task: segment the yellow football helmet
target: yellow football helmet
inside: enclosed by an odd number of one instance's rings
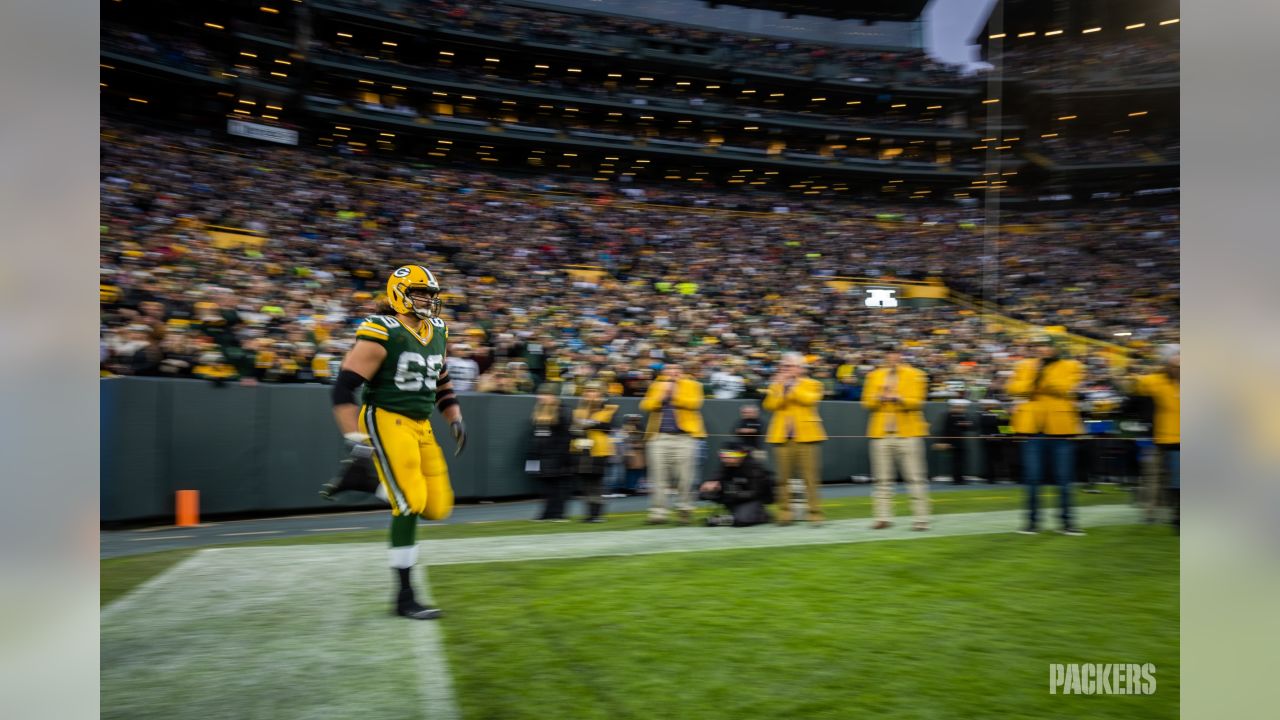
[[[395,270],[388,279],[386,295],[389,303],[395,312],[406,315],[414,315],[423,319],[429,319],[438,316],[442,307],[442,302],[439,297],[441,289],[433,274],[425,267],[418,265],[406,265]]]

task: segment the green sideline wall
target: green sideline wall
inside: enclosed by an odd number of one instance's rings
[[[201,514],[266,513],[336,509],[317,495],[319,485],[332,475],[345,450],[332,418],[328,387],[316,385],[216,386],[206,381],[133,378],[113,378],[101,380],[101,518],[104,523],[173,518],[175,490],[199,490]],[[455,459],[449,429],[435,416],[432,422],[449,464],[451,479],[459,501],[538,495],[538,483],[523,472],[534,397],[466,394],[461,397],[469,433],[467,451]],[[822,473],[825,481],[847,481],[852,475],[869,475],[868,444],[863,438],[835,438],[823,444]],[[822,402],[820,410],[828,435],[864,435],[867,413],[857,402]],[[702,409],[709,433],[728,435],[736,424],[740,406],[750,401],[708,399]],[[727,438],[711,437],[703,463],[704,477],[713,471],[718,448]],[[949,459],[930,449],[929,475],[950,473]],[[981,441],[969,440],[969,475],[983,463]],[[618,414],[638,413],[638,398],[617,398]],[[932,427],[937,427],[945,403],[930,403],[925,411]],[[379,505],[346,501],[341,506]]]

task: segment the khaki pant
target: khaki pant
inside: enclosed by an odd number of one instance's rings
[[[694,460],[697,440],[690,435],[658,433],[646,443],[647,474],[650,490],[650,516],[663,518],[667,512],[667,489],[674,479],[678,495],[676,508],[680,510],[691,510],[693,506],[691,500],[691,487],[694,476]]]
[[[924,439],[919,437],[889,437],[870,440],[870,457],[872,473],[876,480],[874,511],[876,520],[889,521],[893,516],[894,482],[896,478],[896,469],[900,469],[907,480],[909,491],[912,498],[912,513],[916,522],[928,522],[930,511],[926,473]]]
[[[777,477],[777,487],[775,500],[779,510],[778,522],[785,523],[792,521],[791,513],[789,480],[795,476],[805,480],[808,509],[808,520],[820,522],[823,518],[819,489],[820,481],[820,456],[821,446],[819,442],[799,443],[792,440],[784,444],[773,444]]]

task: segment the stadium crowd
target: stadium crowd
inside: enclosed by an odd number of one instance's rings
[[[102,148],[102,369],[108,373],[288,382],[326,381],[351,340],[355,322],[374,311],[389,269],[408,261],[428,263],[443,281],[458,388],[525,393],[542,380],[558,381],[569,395],[591,378],[608,383],[609,394],[638,396],[664,362],[686,362],[716,397],[757,396],[785,350],[804,351],[830,397],[853,399],[884,342],[900,344],[930,376],[934,397],[979,397],[998,390],[1024,340],[1014,323],[997,322],[952,304],[889,311],[866,308],[860,289],[842,290],[831,281],[839,277],[935,279],[975,296],[996,275],[1002,313],[1108,340],[1121,330],[1143,345],[1178,341],[1176,210],[1115,209],[1033,214],[1015,219],[1025,228],[1001,234],[998,256],[987,257],[982,232],[964,226],[974,213],[957,207],[894,207],[872,201],[798,200],[775,193],[681,192],[666,188],[620,192],[605,183],[511,178],[478,171],[430,168],[300,149],[219,144],[193,137],[108,125]],[[1087,358],[1101,384],[1109,383],[1107,357],[1093,352]],[[715,209],[746,204],[789,212],[739,213]],[[896,210],[900,222],[876,222],[873,215]],[[599,267],[604,273],[564,271],[571,265]],[[211,235],[208,228],[240,228],[240,233]],[[678,195],[689,208],[666,207]]]
[[[1179,71],[1179,48],[1177,44],[1148,39],[1131,39],[1118,41],[1111,38],[1090,39],[1084,37],[1060,42],[1047,39],[1019,44],[1006,50],[1000,62],[1012,78],[1027,80],[1048,88],[1061,89],[1077,86],[1109,85],[1123,79],[1138,79],[1144,76],[1175,74]]]
[[[900,82],[915,85],[952,85],[973,83],[973,78],[962,75],[959,69],[928,57],[922,51],[898,52],[832,46],[747,35],[610,15],[568,13],[493,3],[481,5],[460,0],[434,0],[405,3],[394,9],[376,0],[339,0],[335,4],[426,26],[435,26],[567,46],[621,52],[641,41],[661,41],[708,48],[717,64],[811,76]]]
[[[1178,161],[1180,154],[1180,139],[1176,134],[1158,133],[1145,133],[1139,139],[1126,134],[1112,134],[1099,137],[1056,137],[1039,141],[1036,145],[1036,150],[1057,164],[1066,165],[1117,163],[1130,162],[1134,163],[1166,161]]]

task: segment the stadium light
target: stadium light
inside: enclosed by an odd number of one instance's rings
[[[689,86],[691,83],[688,81],[679,81],[675,84],[678,86]]]
[[[1147,23],[1137,23],[1125,26],[1125,30],[1139,29],[1145,27]]]
[[[265,108],[269,110],[280,111],[284,110],[282,106],[271,105],[266,105]]]
[[[487,57],[483,59],[485,60],[483,61],[488,62],[496,63],[500,62],[500,58],[493,58]]]
[[[258,56],[253,53],[245,51],[241,51],[240,54],[242,56],[256,59]]]
[[[438,52],[440,55],[450,57],[454,56],[454,53],[450,51],[442,50]]]
[[[993,40],[996,39],[1001,39],[1006,37],[1006,33],[1000,33],[996,34],[989,35],[989,39]]]
[[[899,104],[895,104],[891,105],[891,108],[905,108],[907,104],[903,103],[897,103]]]
[[[340,31],[336,33],[338,37],[352,38],[353,36],[352,34]]]
[[[811,98],[811,102],[820,102],[828,100],[826,99],[828,98],[822,97]]]
[[[406,86],[395,85],[391,85],[392,90],[398,90],[403,91],[408,90]]]
[[[772,93],[771,92],[770,97],[784,97],[786,93],[779,92],[775,92],[777,93]]]
[[[1162,21],[1158,24],[1162,26],[1174,24],[1178,24],[1180,22],[1180,18],[1173,18],[1175,19],[1170,19]]]
[[[279,64],[286,65],[291,65],[291,62],[286,60],[280,59],[276,59],[275,58],[274,63]]]
[[[1044,36],[1049,37],[1063,34],[1064,31],[1061,29],[1050,31],[1045,32]]]
[[[217,30],[222,30],[226,29],[222,25],[210,22],[205,22],[204,25],[206,27]]]
[[[719,85],[708,85],[707,84],[706,89],[711,90],[715,89],[719,89],[722,87]]]
[[[639,80],[641,81],[650,82],[654,80],[654,78],[652,77],[640,77]]]
[[[132,97],[128,97],[129,101],[138,103],[143,104],[148,104],[148,100],[142,98]]]
[[[943,105],[930,105],[932,106],[927,106],[926,110],[938,110],[942,109]]]
[[[998,98],[992,98],[988,99],[984,99],[981,104],[993,104],[1001,102]]]
[[[1138,111],[1136,112],[1132,112],[1128,113],[1128,117],[1138,117],[1147,115],[1149,111]]]
[[[1017,38],[1032,37],[1036,35],[1036,31],[1029,31],[1028,32],[1018,33]]]
[[[1039,136],[1042,138],[1051,138],[1058,137],[1058,133],[1046,133]]]
[[[549,65],[539,64],[535,64],[535,69],[540,69],[544,70],[549,69]]]
[[[398,47],[397,43],[390,41],[382,41],[382,45],[390,47]]]
[[[269,14],[279,14],[279,10],[275,8],[267,6],[260,6],[259,9],[262,12]]]
[[[575,68],[567,68],[567,71],[571,73],[581,73],[582,71],[581,69]]]
[[[613,78],[622,78],[622,74],[620,73],[609,73],[606,77]]]
[[[1057,118],[1060,121],[1065,121],[1077,119],[1079,117],[1076,115],[1067,115],[1065,116],[1061,116]]]
[[[1088,34],[1097,32],[1103,29],[1100,27],[1095,27],[1091,28],[1083,29],[1082,34]]]

